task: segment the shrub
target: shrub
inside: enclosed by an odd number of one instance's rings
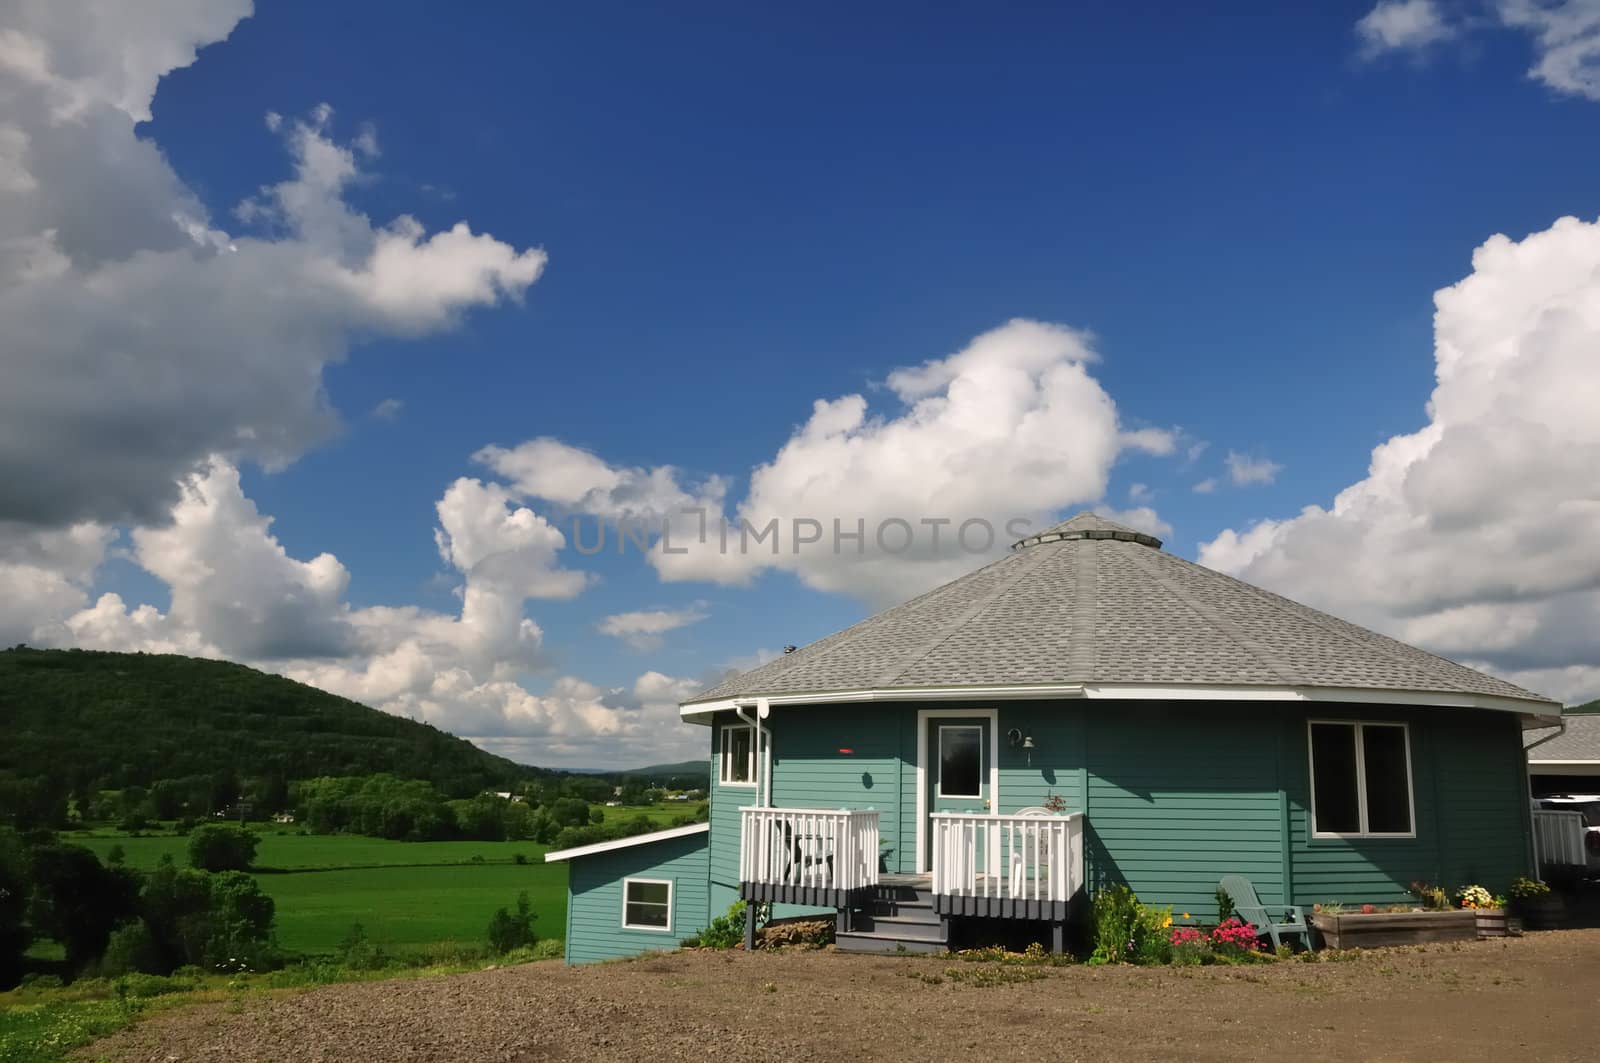
[[[1511,884],[1510,891],[1511,898],[1516,901],[1525,901],[1542,897],[1550,893],[1550,888],[1545,882],[1518,875]]]
[[[1165,963],[1169,957],[1170,946],[1166,932],[1171,923],[1170,909],[1147,909],[1128,887],[1119,885],[1102,890],[1094,896],[1093,909],[1096,942],[1091,962],[1110,963]]]
[[[136,921],[119,928],[112,933],[99,966],[101,975],[111,977],[138,973],[149,974],[159,973],[164,967],[159,950],[148,926],[142,921]]]
[[[1408,892],[1415,896],[1427,909],[1445,909],[1449,907],[1447,891],[1442,887],[1421,881],[1413,881],[1408,887]]]
[[[1494,905],[1494,897],[1486,888],[1480,885],[1467,885],[1458,890],[1456,894],[1456,899],[1460,907],[1466,909],[1487,909]]]
[[[490,945],[496,953],[503,954],[515,949],[534,945],[538,939],[531,926],[536,917],[531,911],[528,895],[525,891],[519,894],[515,915],[504,908],[498,909],[491,918],[487,932]]]
[[[718,949],[729,949],[742,947],[747,904],[741,900],[733,903],[724,915],[713,918],[708,926],[696,936],[684,940],[683,944],[689,947],[698,947]]]
[[[1256,952],[1257,933],[1254,925],[1240,919],[1235,915],[1213,929],[1210,942],[1213,955],[1220,959],[1232,959],[1237,960],[1253,957]]]
[[[1193,966],[1213,962],[1212,950],[1209,937],[1196,927],[1173,927],[1169,939],[1171,954],[1171,962],[1179,966]]]
[[[1226,922],[1234,916],[1235,909],[1230,895],[1219,886],[1215,892],[1218,911],[1218,921],[1219,925]]]
[[[356,921],[335,949],[339,964],[344,968],[364,971],[379,970],[391,965],[391,959],[382,947],[370,941],[362,923]]]
[[[519,866],[528,864],[528,856],[524,853],[519,852],[513,855],[513,863]]]
[[[189,863],[193,867],[209,872],[247,871],[254,859],[259,839],[254,833],[243,828],[222,824],[208,824],[197,828],[190,834],[188,846]]]

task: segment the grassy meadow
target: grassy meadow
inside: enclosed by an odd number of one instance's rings
[[[259,828],[261,838],[256,861],[258,882],[276,903],[276,926],[279,945],[294,952],[331,953],[357,921],[373,943],[400,953],[445,941],[482,943],[490,917],[497,908],[514,906],[519,893],[526,890],[538,919],[534,926],[542,938],[565,937],[567,865],[543,863],[546,847],[533,842],[402,842],[352,835],[304,835]],[[121,845],[127,866],[150,870],[167,854],[180,866],[186,866],[188,837],[169,835],[132,836],[108,830],[78,834],[71,838],[105,858],[113,847]]]

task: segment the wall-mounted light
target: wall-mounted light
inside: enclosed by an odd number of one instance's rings
[[[1007,733],[1008,744],[1011,748],[1024,750],[1027,755],[1027,762],[1031,767],[1031,751],[1036,747],[1031,734],[1025,734],[1018,728],[1011,728]]]

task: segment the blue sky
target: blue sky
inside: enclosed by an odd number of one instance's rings
[[[895,370],[945,358],[1016,318],[1092,332],[1088,373],[1114,404],[1120,430],[1158,432],[1160,446],[1123,446],[1104,461],[1105,490],[1041,490],[1045,514],[1145,508],[1180,555],[1259,525],[1302,536],[1294,517],[1366,478],[1375,445],[1428,426],[1435,379],[1434,293],[1474,273],[1473,251],[1498,232],[1519,241],[1564,217],[1599,214],[1597,104],[1555,74],[1532,75],[1545,39],[1489,6],[1408,2],[1378,35],[1367,4],[1239,5],[1222,17],[1188,4],[696,5],[667,11],[598,3],[571,7],[265,3],[230,30],[175,28],[175,39],[206,44],[192,63],[171,62],[134,137],[159,151],[220,232],[307,245],[317,239],[287,205],[246,219],[234,207],[293,177],[295,122],[360,164],[337,198],[376,228],[409,214],[430,234],[462,221],[511,250],[548,255],[538,279],[442,308],[425,326],[357,320],[308,371],[339,418],[335,431],[298,436],[286,462],[217,446],[288,559],[333,555],[348,575],[337,609],[411,605],[447,617],[461,608],[462,575],[435,543],[441,495],[460,477],[510,483],[473,455],[549,437],[615,468],[670,468],[683,485],[725,476],[731,508],[823,401],[861,394],[873,415],[894,422],[908,407],[886,383]],[[541,698],[566,678],[618,692],[652,672],[685,690],[733,662],[824,635],[895,597],[892,588],[851,595],[786,569],[747,573],[750,582],[663,578],[640,556],[576,558],[568,543],[558,567],[590,574],[580,594],[532,594],[520,604],[541,630],[536,651],[495,672]],[[189,623],[190,645],[275,666],[291,657],[232,648],[129,538],[158,519],[92,511],[75,514],[111,529],[103,558],[64,577],[86,605],[108,591]],[[400,705],[538,763],[626,761],[687,747],[648,728],[506,729],[425,698]],[[1313,578],[1275,567],[1262,544],[1209,560],[1330,605]],[[607,617],[644,610],[700,617],[639,647],[596,630]],[[1353,618],[1418,638],[1406,622],[1464,605],[1424,593]],[[1435,633],[1436,648],[1514,674],[1600,662],[1496,660],[1496,647]],[[575,508],[524,489],[512,503],[569,532]],[[41,612],[34,641],[135,646],[125,636],[66,634]],[[316,681],[319,655],[298,651],[281,670]],[[1282,540],[1272,548],[1328,578],[1328,565]],[[35,529],[56,526],[19,503],[3,516]],[[1254,462],[1255,478],[1230,475],[1229,453]],[[226,322],[214,358],[227,365]],[[1029,505],[1024,478],[1010,511]]]

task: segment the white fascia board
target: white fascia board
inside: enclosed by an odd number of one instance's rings
[[[1135,700],[1283,701],[1475,708],[1510,712],[1554,719],[1559,715],[1560,705],[1548,702],[1548,712],[1540,712],[1546,704],[1532,700],[1464,692],[1442,692],[1325,687],[1276,687],[1243,685],[1135,684],[1095,683],[991,686],[869,689],[765,696],[772,706],[842,703],[955,700],[997,700],[1080,698]],[[732,709],[754,698],[730,698],[679,706],[684,719]]]
[[[687,826],[578,847],[549,852],[544,855],[545,862],[558,862],[591,855],[703,833],[709,831],[709,823],[700,823]]]
[[[1600,758],[1582,759],[1534,759],[1530,758],[1528,762],[1531,766],[1560,767],[1587,767],[1600,769]]]

